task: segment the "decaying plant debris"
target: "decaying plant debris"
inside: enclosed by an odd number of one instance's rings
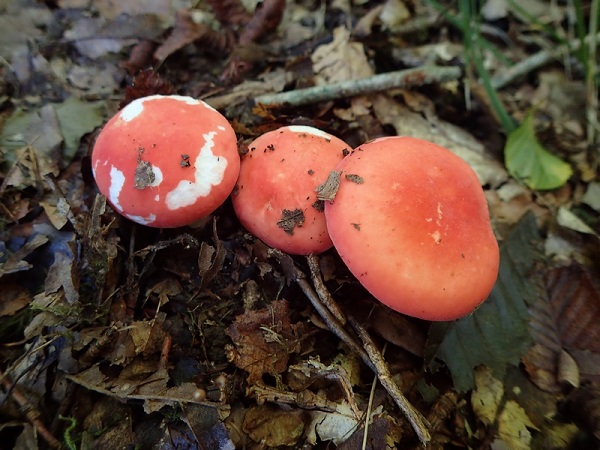
[[[600,439],[600,357],[599,218],[597,84],[598,2],[488,1],[475,8],[474,2],[356,1],[163,1],[14,0],[0,5],[0,358],[0,440],[2,448],[220,448],[340,448],[453,448],[594,448]],[[142,96],[175,93],[201,98],[221,111],[235,128],[241,149],[261,133],[289,124],[315,125],[355,146],[376,137],[398,134],[428,139],[454,151],[474,168],[485,191],[501,252],[500,276],[490,298],[472,315],[451,323],[429,323],[402,316],[377,303],[348,272],[334,250],[306,258],[286,256],[250,236],[237,222],[229,201],[198,226],[164,230],[139,227],[114,213],[94,185],[90,165],[90,151],[100,128],[119,108]],[[302,222],[296,211],[283,212],[281,227],[289,233]],[[318,197],[333,201],[340,174],[335,172]]]

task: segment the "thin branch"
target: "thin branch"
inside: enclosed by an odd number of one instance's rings
[[[316,103],[322,101],[344,98],[396,88],[404,88],[454,80],[460,77],[462,71],[457,67],[446,67],[430,65],[425,65],[420,67],[381,74],[356,80],[351,80],[279,93],[261,95],[255,98],[255,104],[272,105],[284,104],[294,106]]]
[[[343,327],[338,320],[321,302],[317,294],[307,281],[305,275],[301,270],[297,268],[290,256],[278,250],[271,249],[269,253],[276,258],[282,266],[287,276],[298,284],[298,285],[325,322],[330,330],[354,352],[360,356],[363,360],[372,370],[376,370],[364,349],[355,340]]]
[[[364,347],[374,365],[378,368],[377,375],[381,383],[393,399],[409,421],[413,427],[422,444],[425,445],[431,438],[428,428],[427,420],[408,401],[392,378],[382,353],[377,348],[364,326],[350,316],[349,321],[361,339]]]
[[[368,433],[369,429],[371,413],[372,412],[373,402],[377,384],[378,377],[379,376],[375,375],[372,384],[367,406],[367,409],[365,414],[366,420],[365,418],[365,423],[363,437],[361,449],[364,450],[367,448]],[[384,355],[387,346],[387,342],[382,350],[382,355]]]
[[[501,89],[511,83],[518,78],[536,70],[545,65],[556,60],[559,54],[567,49],[576,50],[580,47],[581,42],[578,40],[572,40],[567,44],[551,50],[542,50],[522,60],[493,78],[492,77],[491,84],[494,89]],[[589,34],[584,41],[589,45],[592,41],[596,43],[600,41],[600,33],[597,33],[594,40]]]
[[[586,73],[586,91],[587,103],[586,108],[587,130],[587,142],[590,146],[598,142],[598,134],[599,130],[598,117],[598,82],[597,84],[598,69],[596,55],[597,57],[597,39],[590,39],[588,43],[588,55]],[[589,28],[592,35],[598,35],[598,31],[599,25],[598,20],[600,13],[600,0],[592,0],[591,4]]]
[[[388,368],[383,357],[372,341],[365,329],[350,318],[351,323],[362,341],[363,348],[355,340],[343,327],[329,309],[322,304],[320,298],[307,281],[305,275],[295,264],[290,256],[272,248],[269,253],[279,261],[287,277],[297,283],[313,306],[321,316],[331,331],[363,359],[366,365],[375,373],[386,390],[403,412],[413,427],[423,446],[431,439],[426,419],[412,406],[392,379]],[[328,293],[331,302],[336,302]]]
[[[326,306],[343,327],[346,324],[347,320],[341,309],[335,301],[324,284],[321,276],[318,258],[316,255],[312,254],[307,256],[307,260],[312,280],[317,294],[322,304]]]
[[[8,377],[4,376],[4,374],[0,369],[0,376],[1,384],[7,393],[9,393],[19,406],[21,411],[35,428],[39,434],[47,443],[51,448],[58,449],[62,446],[60,443],[51,433],[46,427],[40,418],[41,414],[25,396],[17,386],[12,384]]]

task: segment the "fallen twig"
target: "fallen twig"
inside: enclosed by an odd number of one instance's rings
[[[322,101],[350,97],[370,93],[383,91],[394,88],[404,88],[452,80],[459,78],[461,74],[461,69],[457,67],[446,67],[431,65],[425,65],[420,67],[380,74],[356,80],[351,80],[279,93],[261,95],[255,98],[255,104],[272,105],[284,104],[289,105],[304,105]]]
[[[61,445],[60,442],[56,439],[46,427],[40,418],[40,413],[29,401],[17,386],[13,385],[11,381],[4,374],[0,368],[0,381],[6,392],[10,394],[20,407],[21,411],[35,428],[39,434],[47,443],[52,448],[60,449]]]
[[[394,400],[411,424],[422,444],[425,445],[431,438],[428,428],[427,420],[413,407],[403,394],[392,378],[382,353],[378,350],[364,326],[350,316],[349,321],[359,336],[363,343],[364,348],[369,356],[374,365],[378,368],[377,375],[379,380],[386,390]]]
[[[361,357],[367,366],[373,370],[386,390],[403,412],[413,427],[423,446],[431,439],[426,420],[409,402],[392,379],[388,368],[383,357],[362,325],[351,319],[351,323],[359,335],[364,346],[359,345],[356,341],[343,327],[339,321],[322,302],[319,296],[308,282],[303,272],[297,268],[291,257],[277,250],[272,249],[270,254],[277,258],[288,277],[297,283],[311,303],[326,323],[332,332]],[[327,292],[328,301],[335,304],[334,299]],[[324,284],[321,288],[326,291]],[[334,306],[339,309],[338,305]]]
[[[278,250],[271,249],[270,252],[279,262],[282,266],[288,277],[298,284],[298,285],[330,329],[339,338],[354,352],[360,356],[363,360],[372,370],[377,371],[371,362],[366,352],[356,341],[343,327],[336,317],[322,304],[317,294],[307,281],[305,275],[301,270],[297,268],[290,256]]]
[[[561,53],[568,49],[577,50],[580,46],[581,42],[578,40],[572,40],[566,44],[550,49],[542,50],[522,60],[491,79],[491,84],[494,89],[501,89],[511,83],[516,79],[525,75],[547,64],[556,60]],[[600,33],[595,35],[595,42],[600,42]],[[588,36],[585,41],[588,45],[591,41],[592,37]]]
[[[307,256],[307,260],[312,280],[317,294],[322,304],[324,304],[336,318],[342,326],[346,324],[347,320],[345,316],[325,286],[321,277],[318,259],[316,255],[312,254]]]

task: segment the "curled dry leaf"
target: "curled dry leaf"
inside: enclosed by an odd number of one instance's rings
[[[548,274],[546,282],[547,297],[539,299],[530,309],[531,316],[530,331],[535,343],[523,360],[527,371],[535,384],[542,389],[552,392],[560,390],[559,381],[567,381],[571,384],[577,384],[577,380],[573,378],[572,358],[578,364],[581,379],[600,379],[600,324],[597,319],[600,314],[600,291],[590,272],[581,265],[574,265],[554,269]],[[573,358],[565,357],[564,352],[568,353]]]
[[[239,45],[245,45],[254,42],[275,30],[281,21],[285,6],[285,0],[265,0],[258,6],[254,15],[247,23],[239,38]]]
[[[210,0],[208,1],[218,21],[224,25],[238,25],[247,23],[252,18],[240,0]]]

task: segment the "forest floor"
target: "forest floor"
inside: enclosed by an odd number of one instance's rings
[[[30,449],[263,449],[274,448],[331,449],[440,448],[455,449],[579,449],[600,447],[600,218],[597,40],[599,2],[502,1],[303,1],[266,0],[259,4],[234,0],[121,0],[2,0],[0,8],[0,448]],[[116,213],[96,188],[90,162],[95,139],[107,120],[134,99],[156,94],[177,94],[202,99],[225,115],[235,131],[241,153],[260,134],[289,124],[314,126],[344,140],[350,149],[381,136],[406,135],[428,140],[452,150],[472,166],[484,191],[501,256],[498,280],[488,299],[472,314],[451,322],[431,322],[402,315],[380,304],[354,278],[334,249],[307,258],[275,252],[239,225],[230,198],[200,225],[162,230],[135,224]],[[347,324],[331,319],[319,304],[332,297]]]

